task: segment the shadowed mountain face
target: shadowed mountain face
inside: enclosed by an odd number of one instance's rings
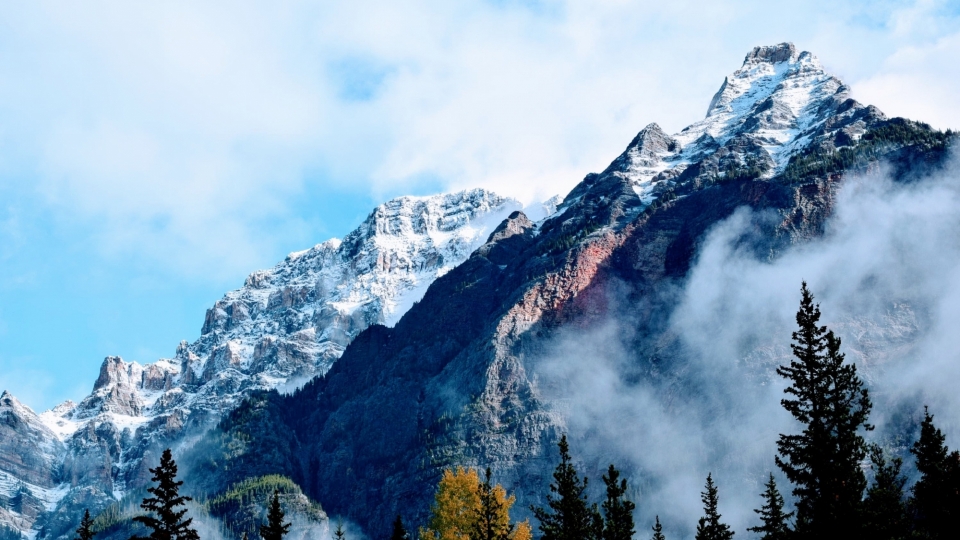
[[[822,235],[845,171],[862,170],[888,159],[901,180],[942,162],[949,137],[920,124],[887,119],[878,111],[847,98],[845,86],[824,72],[813,55],[784,44],[754,49],[714,97],[706,119],[671,137],[654,124],[644,129],[602,174],[589,174],[565,199],[555,215],[535,224],[520,212],[511,215],[468,260],[438,280],[395,327],[372,326],[357,336],[331,370],[290,397],[267,393],[245,403],[225,419],[210,443],[197,448],[194,455],[210,471],[276,469],[292,476],[331,513],[346,515],[375,535],[385,534],[398,512],[414,524],[424,522],[441,469],[457,465],[492,467],[498,480],[516,490],[520,509],[541,503],[555,463],[555,441],[568,427],[568,403],[542,386],[535,369],[558,334],[585,333],[607,320],[629,314],[633,332],[618,339],[628,352],[630,378],[655,382],[663,399],[697,390],[684,376],[688,359],[667,326],[678,301],[677,295],[709,230],[741,208],[752,208],[761,216],[742,248],[772,260],[785,249]],[[239,473],[209,476],[209,490]],[[590,354],[576,360],[583,372],[593,369]]]
[[[689,357],[668,324],[708,232],[745,206],[758,214],[739,246],[762,259],[775,260],[784,250],[822,236],[846,173],[890,161],[895,176],[905,182],[941,165],[951,138],[920,124],[887,117],[848,98],[846,86],[824,71],[814,56],[783,44],[753,49],[715,95],[703,120],[671,136],[652,124],[643,129],[602,174],[590,174],[554,209],[527,216],[517,203],[480,190],[425,199],[403,198],[380,206],[355,233],[290,256],[273,270],[252,273],[242,289],[229,293],[208,312],[199,341],[178,347],[176,358],[144,366],[109,357],[89,398],[37,415],[5,394],[0,406],[0,521],[49,539],[69,536],[83,507],[99,510],[147,483],[146,469],[163,446],[174,445],[190,490],[214,496],[247,479],[274,474],[288,475],[330,514],[347,516],[373,536],[384,535],[398,512],[409,523],[423,523],[441,470],[457,465],[491,467],[497,480],[518,494],[517,510],[541,503],[555,463],[555,440],[571,427],[571,404],[539,367],[564,336],[588,335],[612,319],[629,320],[629,331],[617,336],[630,381],[652,383],[663,406],[699,390],[688,374]],[[588,352],[576,358],[576,370],[593,371],[598,360]],[[288,396],[275,392],[315,376]],[[36,459],[14,459],[21,452]]]

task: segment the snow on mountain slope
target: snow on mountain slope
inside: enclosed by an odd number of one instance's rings
[[[272,269],[252,272],[241,288],[228,293],[207,312],[200,338],[193,343],[181,342],[174,358],[143,365],[116,357],[105,358],[92,392],[78,404],[67,402],[38,416],[6,393],[0,400],[0,415],[15,419],[18,433],[2,434],[0,450],[0,523],[28,532],[44,510],[50,510],[60,502],[67,507],[92,497],[102,505],[150,478],[147,469],[160,446],[173,445],[209,425],[255,389],[287,390],[327,370],[355,336],[371,324],[393,325],[423,294],[431,282],[465,260],[510,213],[521,208],[521,203],[479,188],[457,193],[425,197],[400,197],[378,206],[358,228],[341,240],[333,239],[288,256]],[[9,510],[23,489],[35,494],[37,511],[24,514]],[[19,463],[14,455],[33,456],[34,463]]]
[[[612,170],[633,181],[638,195],[647,202],[673,185],[692,166],[700,163],[706,158],[715,158],[708,170],[696,170],[695,175],[721,177],[730,169],[754,169],[763,177],[771,177],[783,170],[792,156],[811,145],[823,145],[833,148],[854,143],[864,131],[866,125],[860,118],[866,109],[874,116],[883,116],[875,108],[863,106],[849,99],[849,89],[837,78],[825,72],[818,59],[809,52],[798,52],[792,43],[784,43],[774,46],[756,47],[746,56],[742,66],[726,78],[711,101],[705,118],[670,137],[656,124],[651,124],[642,130],[618,159],[611,166]]]

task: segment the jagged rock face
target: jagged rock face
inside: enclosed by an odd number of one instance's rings
[[[0,462],[0,473],[13,482],[23,480],[59,490],[46,498],[51,506],[62,497],[61,508],[39,523],[41,537],[57,537],[72,532],[60,525],[71,523],[80,504],[101,509],[128,490],[145,485],[160,450],[201,433],[252,391],[291,387],[328,370],[354,336],[372,324],[392,324],[421,297],[431,282],[463,261],[520,203],[477,188],[459,193],[429,197],[402,197],[383,204],[342,241],[334,239],[289,256],[273,269],[251,273],[241,289],[228,293],[207,312],[200,339],[191,344],[181,342],[174,358],[143,365],[116,357],[105,358],[91,394],[77,405],[65,404],[38,416],[21,406],[10,406],[10,424],[33,438],[17,437],[12,426],[0,441],[0,453],[9,445],[10,460]],[[13,457],[19,453],[37,462],[20,462]],[[15,527],[26,531],[33,523],[20,521]],[[43,442],[45,451],[33,450]]]
[[[682,381],[683,361],[666,329],[677,291],[708,229],[745,205],[775,217],[762,224],[760,251],[771,257],[786,247],[821,235],[843,177],[839,174],[811,175],[798,181],[780,175],[794,155],[855,144],[867,130],[887,125],[882,113],[847,99],[842,83],[823,72],[816,59],[788,44],[752,50],[742,68],[727,78],[704,120],[670,138],[654,124],[645,128],[603,173],[588,175],[564,200],[555,216],[539,222],[514,214],[466,261],[434,282],[423,298],[392,328],[373,326],[358,335],[330,371],[293,396],[267,395],[245,405],[224,422],[218,443],[243,450],[214,464],[209,481],[217,483],[213,470],[267,468],[289,473],[332,513],[350,516],[374,535],[388,533],[390,522],[399,511],[412,522],[424,522],[441,469],[457,465],[491,467],[497,480],[516,489],[521,516],[529,504],[540,504],[555,462],[555,439],[566,426],[563,405],[544,397],[530,364],[543,353],[544,343],[561,328],[588,327],[611,313],[611,297],[635,307],[639,327],[635,341],[638,373],[657,373],[668,385]],[[729,162],[743,164],[749,158],[766,165],[759,174],[724,176]],[[651,358],[669,362],[650,368]]]
[[[30,408],[25,406],[5,390],[0,396],[0,521],[22,530],[29,530],[40,515],[48,510],[51,503],[55,503],[60,494],[57,488],[61,478],[59,460],[65,448],[54,432],[50,430]]]

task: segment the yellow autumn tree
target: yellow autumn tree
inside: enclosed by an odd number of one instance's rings
[[[481,482],[476,470],[459,467],[455,471],[446,469],[439,483],[428,527],[419,529],[421,540],[531,540],[531,528],[528,521],[511,526],[509,511],[515,501],[515,496],[508,497],[505,489],[501,485],[491,486],[489,472],[485,481]]]

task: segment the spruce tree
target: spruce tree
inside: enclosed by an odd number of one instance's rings
[[[479,502],[475,514],[475,519],[470,537],[471,540],[509,540],[514,528],[510,525],[509,516],[506,512],[506,502],[502,497],[498,497],[495,488],[491,482],[491,470],[488,466],[485,472],[485,480],[478,485],[478,494]]]
[[[777,372],[791,383],[785,390],[789,397],[781,400],[781,404],[803,427],[801,434],[781,435],[777,443],[778,449],[777,464],[794,486],[793,493],[797,500],[796,531],[801,538],[822,538],[832,535],[854,536],[859,533],[858,517],[866,479],[859,464],[866,458],[867,446],[860,431],[873,429],[867,422],[872,404],[854,365],[844,363],[844,355],[840,352],[841,340],[824,326],[819,325],[820,311],[804,281],[801,289],[802,299],[796,318],[799,329],[793,333],[792,351],[795,358],[789,365],[778,367]]]
[[[200,540],[196,530],[191,527],[192,518],[183,519],[187,512],[185,503],[192,500],[190,497],[179,495],[179,489],[183,482],[176,480],[177,466],[172,457],[170,448],[163,451],[159,466],[148,471],[154,475],[150,480],[158,484],[146,490],[153,496],[144,498],[140,506],[144,510],[153,514],[137,516],[132,519],[143,524],[153,530],[147,538],[154,540]],[[144,538],[133,537],[138,540],[145,540]]]
[[[665,540],[665,537],[662,532],[662,527],[659,521],[659,517],[656,515],[655,524],[652,529],[653,529],[654,533],[651,540]]]
[[[874,471],[874,482],[867,491],[863,504],[863,535],[872,540],[894,540],[905,539],[909,532],[909,525],[904,497],[904,486],[907,479],[901,474],[902,458],[894,457],[888,464],[879,445],[872,445],[871,450],[871,460]]]
[[[761,517],[762,525],[746,529],[760,534],[762,540],[785,540],[790,533],[787,521],[794,513],[784,513],[784,500],[777,488],[773,474],[771,473],[768,481],[765,485],[765,490],[761,495],[764,500],[764,504],[760,509],[754,510]]]
[[[602,503],[603,521],[602,540],[631,540],[635,532],[635,526],[633,518],[633,512],[636,504],[626,498],[627,486],[627,479],[620,479],[620,472],[611,464],[606,475],[601,476],[606,486],[606,500]]]
[[[953,538],[956,533],[956,522],[960,515],[960,457],[956,452],[951,454],[945,444],[945,436],[933,423],[933,416],[926,407],[919,440],[910,448],[916,459],[916,467],[921,476],[912,489],[913,493],[910,505],[915,517],[918,537],[928,539]]]
[[[336,528],[334,532],[334,540],[345,540],[345,532],[343,528],[343,524],[342,520],[338,519]]]
[[[708,474],[706,484],[706,491],[701,493],[701,499],[704,505],[704,517],[700,518],[695,536],[696,540],[729,540],[733,538],[734,533],[727,524],[720,522],[721,515],[718,511],[718,491],[712,479],[712,474]]]
[[[539,528],[542,534],[541,540],[596,540],[598,531],[597,523],[602,521],[594,507],[589,506],[586,494],[589,479],[585,478],[581,481],[571,461],[566,435],[563,435],[558,443],[561,461],[553,473],[554,481],[550,486],[551,493],[547,495],[548,509],[530,506],[534,515],[540,522]]]
[[[89,510],[85,509],[84,515],[76,532],[77,536],[75,540],[90,540],[96,535],[92,532],[91,528],[93,521],[90,516]]]
[[[259,529],[259,533],[263,540],[282,540],[283,536],[288,533],[291,527],[291,523],[283,523],[285,515],[279,499],[279,490],[275,489],[268,508],[267,521],[267,525],[261,525]]]
[[[394,522],[391,536],[390,540],[410,540],[409,535],[403,523],[400,515],[398,514]]]

